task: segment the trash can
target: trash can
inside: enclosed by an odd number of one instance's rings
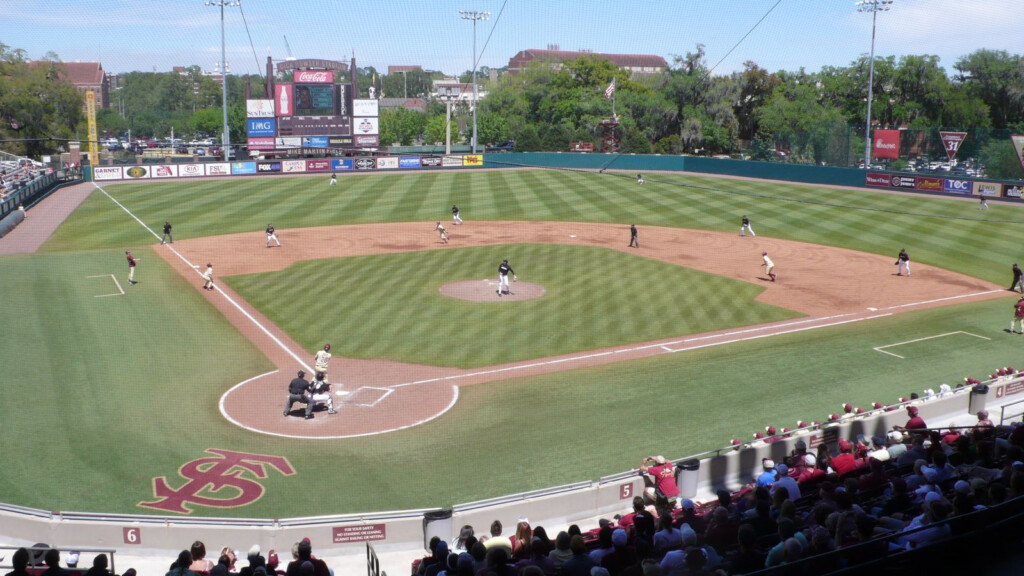
[[[984,384],[976,384],[971,390],[969,398],[969,405],[968,412],[973,415],[975,415],[986,408],[987,397],[989,390],[989,386]]]
[[[692,498],[696,495],[697,491],[699,477],[700,461],[696,459],[689,459],[678,463],[676,479],[678,487],[680,491],[680,498],[684,499],[688,498]]]
[[[428,549],[430,540],[435,536],[439,537],[444,542],[449,542],[452,536],[452,517],[453,513],[452,509],[440,509],[424,513],[423,523],[424,539],[424,549]]]

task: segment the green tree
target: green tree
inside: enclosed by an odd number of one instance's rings
[[[620,138],[619,152],[624,153],[650,154],[652,150],[651,143],[640,129],[633,127],[625,130],[621,140]]]
[[[1007,139],[994,139],[982,148],[980,154],[980,163],[986,167],[986,177],[997,179],[1010,179],[1019,180],[1024,179],[1024,170],[1011,142]]]
[[[989,107],[993,128],[1006,128],[1012,124],[1024,121],[1024,63],[1020,55],[1013,55],[1001,50],[980,49],[959,59],[953,67],[957,72],[956,80],[962,83],[967,89],[968,93],[981,99]]]
[[[396,143],[403,145],[412,145],[424,131],[427,125],[427,117],[422,113],[399,107],[400,108],[388,108],[380,110],[380,120],[381,142],[384,146]]]
[[[67,139],[82,139],[87,136],[82,115],[83,97],[67,79],[66,69],[55,55],[48,55],[52,58],[30,65],[23,50],[10,48],[0,42],[0,125],[0,139],[16,141],[5,144],[5,152],[34,157],[63,150]]]

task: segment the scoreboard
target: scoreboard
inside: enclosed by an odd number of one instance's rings
[[[339,85],[317,84],[295,84],[294,90],[295,101],[294,116],[331,116],[344,115],[339,109]]]

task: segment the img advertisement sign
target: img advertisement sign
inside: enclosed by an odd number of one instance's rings
[[[899,144],[900,130],[881,130],[879,129],[874,131],[873,149],[872,156],[875,158],[885,158],[894,159],[899,157]]]
[[[420,157],[399,157],[399,168],[420,168]]]
[[[247,119],[247,135],[251,137],[272,137],[276,135],[276,121],[272,118],[260,118],[256,119]]]
[[[294,106],[293,85],[289,84],[275,84],[274,89],[275,95],[274,100],[277,117],[291,117],[294,113]]]
[[[483,166],[483,155],[464,155],[463,158],[463,166]]]
[[[354,128],[353,132],[357,135],[374,135],[379,134],[379,118],[354,118]]]
[[[358,134],[354,136],[354,141],[356,146],[367,147],[375,147],[379,146],[379,135],[360,135]]]
[[[116,167],[96,166],[93,170],[93,178],[98,181],[105,180],[118,180],[122,179],[122,167]]]
[[[968,180],[952,179],[944,179],[944,192],[949,193],[967,195],[971,195],[973,189],[972,182]]]
[[[948,156],[949,160],[953,160],[957,153],[961,144],[966,138],[968,132],[962,132],[940,131],[939,134],[945,150]]]
[[[353,159],[349,158],[344,158],[340,159],[331,159],[331,170],[352,170],[354,167],[353,163]]]
[[[463,167],[463,156],[444,156],[442,159],[442,167]]]
[[[205,165],[205,171],[207,176],[225,176],[231,174],[231,165],[228,163],[209,163]]]
[[[912,189],[916,187],[916,178],[912,176],[904,176],[894,175],[889,178],[892,188],[899,188]]]
[[[230,164],[231,169],[231,173],[236,175],[241,174],[257,174],[257,167],[255,162],[234,162]]]
[[[306,166],[305,170],[308,172],[313,171],[328,171],[332,169],[332,161],[329,159],[316,159],[312,160],[306,160]]]

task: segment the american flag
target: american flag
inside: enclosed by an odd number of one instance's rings
[[[610,98],[614,95],[615,89],[615,79],[614,77],[610,84],[606,89],[605,92],[605,96],[606,98]]]

